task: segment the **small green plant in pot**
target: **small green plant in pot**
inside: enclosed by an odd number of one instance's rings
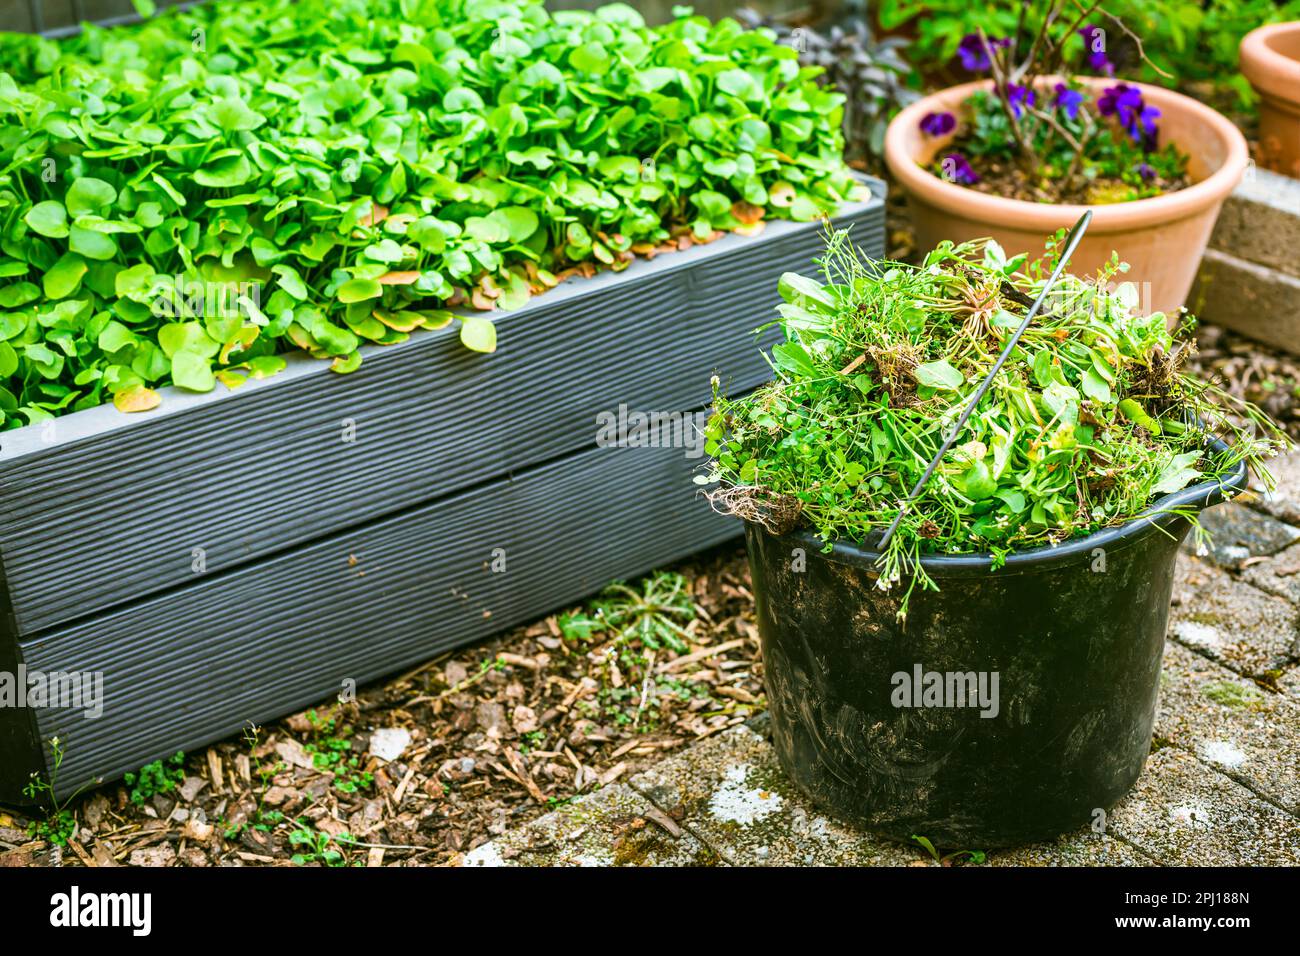
[[[718,394],[708,433],[714,506],[745,519],[775,742],[780,760],[798,786],[833,813],[899,840],[918,832],[947,847],[996,846],[1042,839],[1084,824],[1104,827],[1105,812],[1137,779],[1149,747],[1176,552],[1203,508],[1231,496],[1286,440],[1263,414],[1179,370],[1189,347],[1160,314],[1138,315],[1133,287],[1114,281],[1124,267],[1115,260],[1092,279],[1062,275],[1043,312],[1034,319],[884,550],[874,547],[1024,316],[1047,275],[989,242],[939,245],[920,267],[862,261],[842,233],[831,237],[820,279],[788,274],[781,279],[783,342],[771,351],[777,381],[739,399]]]

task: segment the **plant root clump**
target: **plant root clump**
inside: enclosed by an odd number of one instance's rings
[[[920,404],[916,389],[915,372],[923,357],[921,350],[906,341],[887,346],[871,345],[867,347],[866,354],[875,368],[875,381],[887,392],[892,406],[900,408],[909,408]]]
[[[757,524],[773,535],[785,534],[798,526],[802,511],[802,503],[795,497],[778,493],[758,486],[731,485],[716,488],[706,492],[706,498],[713,510],[721,514],[738,517],[748,523]]]

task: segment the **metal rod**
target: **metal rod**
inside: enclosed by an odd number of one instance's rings
[[[1037,313],[1082,239],[1092,217],[1091,210],[1086,210],[1070,231],[1065,243],[1064,250],[1054,270],[1034,301],[1022,322],[1006,344],[991,370],[973,396],[904,502],[877,547],[882,553],[897,529],[905,513],[925,488],[937,467],[957,438],[967,421],[987,392],[997,374]]]

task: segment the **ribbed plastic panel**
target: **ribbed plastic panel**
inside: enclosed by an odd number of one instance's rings
[[[633,576],[739,533],[739,522],[712,514],[689,479],[698,463],[679,448],[594,448],[509,479],[498,480],[283,554],[42,636],[20,647],[28,668],[103,671],[103,716],[87,720],[80,712],[52,709],[35,710],[41,744],[58,735],[66,750],[58,788],[67,794],[93,778],[113,779],[155,758],[235,734],[246,721],[268,720],[337,694],[345,677],[360,683],[393,672],[599,590],[612,579]],[[504,550],[505,572],[490,570],[495,548]]]
[[[126,416],[107,406],[0,435],[0,558],[17,636],[28,636],[202,580],[381,517],[594,445],[600,412],[615,412],[620,404],[646,412],[696,408],[709,399],[708,378],[717,369],[735,392],[753,387],[770,375],[750,332],[774,316],[777,277],[786,269],[809,271],[822,242],[819,224],[771,223],[759,237],[728,236],[712,244],[635,263],[622,273],[572,280],[512,313],[497,314],[498,352],[484,356],[463,349],[454,330],[419,334],[400,346],[365,348],[363,366],[349,376],[302,355],[271,379],[201,395],[166,389],[159,410]],[[873,255],[883,254],[883,202],[878,199],[846,208],[838,222],[852,225],[856,242]],[[586,503],[576,502],[569,520],[577,519]]]
[[[80,31],[82,23],[90,22],[104,27],[139,22],[141,18],[135,11],[131,0],[0,0],[0,22],[5,30],[16,32],[38,32],[50,37],[61,37]],[[196,4],[192,2],[177,3],[173,0],[154,0],[159,9],[175,6],[189,7]]]

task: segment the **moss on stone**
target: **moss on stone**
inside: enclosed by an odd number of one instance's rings
[[[1263,698],[1262,692],[1252,686],[1233,681],[1213,681],[1201,684],[1201,691],[1204,696],[1219,704],[1233,709],[1252,708],[1260,706]]]

